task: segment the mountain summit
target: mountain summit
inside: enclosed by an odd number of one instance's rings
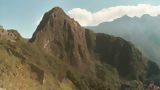
[[[34,42],[38,44],[40,48],[43,48],[46,52],[53,53],[61,59],[64,60],[70,60],[70,63],[74,64],[75,66],[79,66],[82,62],[86,62],[89,58],[90,57],[89,54],[87,47],[85,33],[85,29],[81,27],[78,23],[66,15],[62,9],[58,7],[56,7],[44,14],[44,16],[38,27],[31,40],[31,42]]]
[[[160,58],[159,54],[160,48],[159,49],[160,43],[160,31],[159,33],[160,27],[159,25],[160,21],[160,16],[151,16],[147,14],[146,14],[141,17],[132,17],[124,16],[111,22],[106,22],[102,23],[97,26],[92,27],[88,27],[96,32],[103,33],[105,33],[117,36],[117,37],[121,37],[128,41],[129,41],[136,45],[143,53],[146,56],[150,59],[154,61],[159,65],[160,65],[160,61],[159,58]]]
[[[58,7],[56,7],[45,13],[43,18],[37,28],[32,37],[29,41],[22,39],[17,39],[13,43],[7,39],[0,39],[0,55],[3,57],[0,57],[0,82],[2,81],[5,83],[0,83],[0,87],[4,88],[8,90],[18,90],[16,89],[25,90],[123,90],[127,89],[138,90],[143,90],[143,84],[149,85],[143,82],[149,81],[159,78],[160,70],[158,66],[154,63],[145,58],[139,50],[132,44],[128,42],[121,38],[101,33],[95,33],[92,31],[84,28],[80,26],[78,22],[66,15],[62,9]]]

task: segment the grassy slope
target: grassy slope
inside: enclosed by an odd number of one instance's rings
[[[120,82],[119,79],[118,72],[110,66],[108,65],[103,65],[98,61],[94,61],[93,59],[93,63],[97,63],[93,68],[95,72],[80,72],[68,64],[61,60],[59,60],[54,56],[44,52],[33,43],[29,43],[23,42],[19,40],[15,43],[7,41],[1,41],[0,46],[0,71],[2,76],[0,77],[0,81],[4,82],[2,83],[1,83],[0,87],[5,88],[8,90],[12,90],[18,88],[22,90],[28,89],[26,90],[46,90],[50,89],[63,90],[75,90],[75,87],[80,89],[81,90],[90,90],[91,87],[93,90],[97,90],[102,89],[100,90],[105,90],[106,87],[113,89],[118,88]],[[29,64],[32,64],[45,72],[45,82],[43,85],[39,83],[40,82],[33,78],[31,76],[33,72],[31,71],[29,67],[30,67]]]
[[[47,55],[41,51],[37,47],[33,45],[27,44],[21,41],[18,41],[15,43],[7,41],[1,41],[0,44],[0,83],[0,87],[5,88],[8,90],[14,90],[18,89],[23,90],[49,90],[49,88],[59,90],[73,90],[71,89],[75,87],[73,85],[69,80],[65,79],[61,82],[57,79],[60,77],[58,77],[64,67],[60,67],[62,66],[62,63],[56,60],[53,56]],[[39,81],[31,77],[34,72],[32,72],[30,68],[30,64],[34,65],[35,66],[44,71],[45,75],[45,82],[43,85],[39,83]]]
[[[54,54],[45,52],[45,51],[38,47],[38,45],[34,43],[28,43],[21,39],[17,39],[17,41],[16,42],[4,41],[6,40],[0,41],[0,87],[5,88],[8,90],[13,90],[17,89],[24,90],[76,90],[89,90],[108,90],[106,89],[117,90],[120,86],[120,85],[126,82],[127,82],[127,80],[120,78],[119,74],[116,68],[106,63],[101,62],[99,55],[96,55],[92,50],[94,47],[94,37],[92,32],[88,32],[86,36],[88,36],[87,40],[87,44],[92,55],[92,59],[87,67],[91,67],[87,70],[83,71],[83,68],[84,68],[86,64],[85,65],[81,67],[82,71],[69,64],[68,61],[61,60],[57,58]],[[42,71],[42,73],[37,73],[36,71],[32,71],[31,67],[34,66],[39,69],[38,70]],[[44,73],[44,78],[41,80],[34,78],[39,76]],[[42,85],[40,81],[44,81]],[[32,76],[34,75],[35,77]]]

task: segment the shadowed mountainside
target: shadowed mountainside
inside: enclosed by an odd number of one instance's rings
[[[100,25],[92,27],[86,27],[92,29],[96,32],[101,33],[105,33],[117,36],[117,37],[121,37],[128,41],[129,41],[136,45],[136,47],[140,49],[143,53],[144,55],[150,59],[155,61],[156,63],[160,65],[159,59],[160,47],[159,49],[160,43],[160,31],[159,33],[160,27],[159,25],[160,21],[160,16],[155,16],[153,17],[146,14],[139,18],[138,17],[134,17],[124,16],[111,22],[105,22],[100,24]]]
[[[98,33],[97,34],[90,30],[86,29],[82,27],[75,21],[65,14],[63,10],[58,7],[56,7],[51,10],[45,13],[43,18],[32,37],[27,43],[18,33],[13,35],[5,34],[6,38],[0,37],[0,73],[0,82],[2,81],[4,83],[0,83],[0,87],[9,90],[17,89],[24,90],[86,90],[124,90],[126,89],[143,90],[143,85],[146,80],[150,81],[154,78],[158,78],[159,72],[159,67],[154,63],[145,58],[139,50],[132,44],[120,38],[105,34]],[[1,29],[6,33],[11,32],[4,29]],[[4,34],[0,32],[0,36]]]

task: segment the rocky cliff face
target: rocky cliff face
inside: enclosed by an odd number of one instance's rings
[[[145,76],[146,72],[147,64],[144,57],[143,56],[139,50],[135,48],[135,46],[129,42],[126,41],[121,38],[108,35],[99,33],[99,34],[96,35],[96,52],[100,54],[100,59],[104,62],[111,64],[114,68],[115,66],[119,72],[119,74],[123,77],[130,79],[140,79],[142,80]]]
[[[19,33],[15,30],[6,30],[2,28],[0,28],[0,40],[7,40],[12,42],[16,42],[17,39],[18,41],[21,37]]]
[[[37,29],[32,38],[30,41],[38,44],[40,48],[42,48],[46,51],[50,53],[52,53],[58,57],[63,60],[69,60],[70,63],[76,66],[80,66],[82,62],[88,62],[86,61],[90,58],[87,46],[85,33],[85,29],[80,26],[77,22],[67,16],[61,8],[57,7],[56,7],[46,13],[45,14]]]
[[[13,86],[17,85],[16,89],[27,90],[40,90],[38,89],[47,90],[124,90],[128,89],[143,90],[143,81],[148,80],[152,80],[152,76],[153,77],[159,78],[160,70],[158,66],[154,63],[147,60],[135,46],[128,42],[120,38],[105,34],[97,34],[90,30],[86,29],[82,27],[75,21],[66,15],[62,9],[58,7],[56,7],[46,13],[43,18],[29,42],[27,42],[22,39],[17,40],[16,36],[21,37],[16,31],[5,31],[2,33],[0,33],[2,36],[0,44],[0,61],[4,64],[0,64],[0,76],[3,72],[5,77],[0,78],[5,84],[0,85],[0,87],[12,90]],[[8,41],[8,39],[14,40],[15,42]],[[22,83],[20,85],[18,82],[18,85],[15,82],[17,81]],[[13,77],[18,77],[15,79],[11,78]],[[8,86],[12,84],[12,87]],[[14,35],[7,34],[9,33]],[[10,72],[9,74],[6,72]],[[25,78],[22,80],[20,79]]]

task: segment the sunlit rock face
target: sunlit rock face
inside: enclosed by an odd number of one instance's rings
[[[43,18],[33,36],[31,40],[29,41],[37,43],[39,46],[40,47],[44,49],[45,51],[54,53],[57,56],[61,59],[66,60],[70,60],[70,63],[75,65],[78,66],[82,64],[80,63],[86,62],[88,61],[90,57],[89,52],[87,46],[85,33],[85,29],[81,27],[78,23],[66,15],[62,9],[58,7],[54,8],[45,14]]]
[[[19,33],[15,30],[6,30],[2,28],[0,28],[0,40],[6,40],[7,42],[7,40],[12,42],[16,42],[17,39],[18,41],[21,37]]]
[[[96,33],[88,29],[82,27],[74,20],[67,16],[61,8],[57,7],[45,13],[45,14],[41,22],[30,40],[22,38],[18,32],[14,30],[6,30],[0,27],[0,89],[13,90],[144,90],[144,86],[147,88],[160,86],[159,82],[160,78],[160,71],[159,66],[155,63],[150,61],[142,55],[142,53],[131,43],[119,37],[112,36],[112,35]]]

